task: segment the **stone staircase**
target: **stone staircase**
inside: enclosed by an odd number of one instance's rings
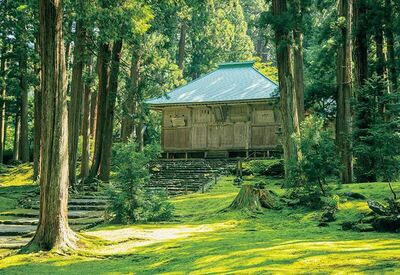
[[[151,177],[149,182],[145,186],[146,190],[165,191],[170,196],[174,196],[197,192],[205,192],[215,181],[218,176],[228,167],[236,164],[236,161],[232,160],[214,159],[212,160],[200,159],[182,160],[184,159],[172,160],[161,159],[151,163],[150,167]]]
[[[35,198],[31,206],[24,205],[24,208],[19,208],[5,212],[0,212],[0,249],[16,249],[21,247],[29,241],[35,232],[38,223],[39,213],[39,208],[37,198],[40,196],[35,192],[27,194],[28,195],[23,199],[27,200]],[[104,213],[108,202],[107,197],[100,193],[94,192],[85,192],[84,194],[72,195],[69,201],[68,212],[69,223],[72,229],[76,231],[84,230],[96,226],[104,221]]]

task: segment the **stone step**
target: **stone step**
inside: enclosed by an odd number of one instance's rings
[[[5,225],[37,225],[38,223],[38,218],[22,218],[9,216],[7,217],[0,217],[0,224]],[[78,218],[76,219],[69,219],[69,224],[72,225],[87,225],[100,222],[101,221],[103,221],[103,218]],[[11,219],[6,219],[9,218]]]
[[[74,198],[76,199],[71,199],[69,202],[69,206],[76,205],[106,205],[108,202],[108,200],[102,199],[90,199]]]
[[[68,211],[82,210],[93,211],[103,211],[105,210],[107,206],[105,205],[69,205],[68,207]],[[39,210],[39,206],[37,205],[36,205],[32,207],[32,209],[37,210]]]
[[[32,238],[26,238],[17,236],[0,236],[0,249],[18,249],[22,247],[28,243],[31,239]]]
[[[70,210],[72,211],[68,211],[68,218],[72,219],[83,218],[99,218],[104,216],[104,211],[94,211],[74,210]],[[20,218],[38,218],[39,214],[40,213],[36,210],[26,209],[26,212],[18,211],[13,211],[2,213],[0,213],[0,215],[5,216],[12,216]]]
[[[184,174],[186,175],[178,174],[173,174],[164,173],[160,174],[155,174],[151,176],[151,179],[180,179],[187,180],[194,179],[211,179],[215,177],[215,174]]]
[[[206,172],[218,172],[218,170],[210,167],[199,167],[181,166],[167,166],[163,167],[151,168],[151,171],[154,172],[158,172],[172,170],[179,172],[199,172],[197,173]]]
[[[71,195],[71,200],[74,199],[80,199],[97,200],[108,200],[109,198],[108,196],[102,195],[73,195],[72,197]]]
[[[186,185],[200,185],[211,181],[214,179],[197,179],[193,180],[187,179],[189,180],[183,179],[152,179],[145,184],[145,185],[162,184],[167,184]]]
[[[37,225],[38,223],[38,218],[17,218],[13,219],[4,219],[0,220],[0,224],[7,225]]]
[[[108,207],[105,205],[70,205],[68,208],[69,211],[81,210],[96,211],[103,211]]]
[[[0,223],[0,236],[10,236],[8,237],[26,236],[27,237],[32,235],[36,230],[38,222],[38,219],[27,218],[23,219],[19,218],[20,219],[6,220],[2,220]],[[78,231],[90,228],[95,226],[105,221],[101,218],[94,218],[92,219],[80,219],[72,220],[74,219],[69,220],[69,224],[73,230]],[[0,242],[0,248],[1,246],[1,240]]]
[[[146,183],[145,185],[162,185],[169,184],[185,186],[187,185],[188,186],[192,185],[193,186],[198,186],[211,181],[212,180],[194,180],[196,181],[177,179],[163,179],[161,180],[152,180]]]
[[[158,160],[151,163],[150,168],[151,176],[150,181],[145,184],[145,188],[149,190],[166,190],[169,195],[174,195],[195,192],[208,188],[213,182],[215,176],[220,174],[222,169],[226,169],[229,165],[231,166],[236,164],[236,161],[228,161],[219,159],[211,160],[200,159],[198,160]]]
[[[145,186],[146,189],[155,188],[164,189],[162,190],[170,189],[168,190],[173,190],[177,189],[184,190],[187,188],[189,190],[197,190],[202,186],[184,186],[176,185],[170,184],[172,185],[157,185]]]
[[[10,225],[0,224],[0,236],[25,236],[30,234],[36,230],[36,225]]]

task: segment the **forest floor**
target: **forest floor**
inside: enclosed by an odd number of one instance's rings
[[[147,274],[252,274],[279,273],[283,274],[304,273],[334,273],[338,274],[361,273],[397,274],[400,269],[400,234],[388,233],[342,231],[341,222],[356,220],[369,211],[366,200],[348,200],[340,204],[337,220],[326,227],[318,227],[321,212],[302,208],[284,208],[280,210],[266,210],[259,214],[253,214],[239,211],[229,212],[222,212],[232,201],[240,189],[233,185],[233,177],[226,176],[221,178],[218,183],[206,194],[194,194],[177,197],[171,200],[176,208],[175,220],[167,223],[128,225],[101,225],[80,233],[83,240],[81,249],[68,255],[60,255],[53,253],[17,254],[16,250],[1,249],[0,273],[13,274],[124,274],[128,273]],[[31,173],[30,167],[21,167],[5,176],[0,176],[0,212],[6,211],[16,207],[16,200],[20,193],[33,187],[29,178]],[[348,191],[359,192],[370,198],[381,199],[390,195],[387,184],[381,183],[343,185],[340,189],[333,186],[335,193],[342,195]],[[268,183],[268,188],[283,194],[279,180],[265,179]],[[247,182],[260,180],[260,178],[248,177]],[[393,186],[400,191],[400,183]]]

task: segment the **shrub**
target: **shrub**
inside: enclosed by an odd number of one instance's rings
[[[150,145],[145,148],[144,152],[137,152],[135,143],[128,143],[126,144],[116,144],[113,154],[113,170],[115,173],[114,179],[109,191],[110,202],[109,212],[113,213],[113,221],[119,223],[129,223],[153,221],[164,221],[170,219],[173,213],[173,206],[168,202],[165,194],[154,192],[146,192],[143,187],[145,182],[149,180],[149,162],[157,157],[160,149],[156,146]]]
[[[297,162],[288,164],[288,168],[291,170],[287,185],[296,197],[308,204],[315,203],[317,207],[324,204],[319,197],[327,195],[326,185],[329,177],[337,176],[339,169],[339,164],[334,142],[331,131],[324,128],[324,121],[320,118],[313,116],[308,116],[301,125],[299,134],[294,137],[295,142],[301,153]]]
[[[274,176],[282,177],[284,174],[284,167],[283,160],[279,159],[269,159],[265,160],[253,160],[251,161],[245,166],[249,173],[253,175]]]
[[[399,145],[400,141],[400,99],[398,93],[387,94],[385,90],[385,80],[375,75],[367,80],[365,84],[358,92],[361,99],[355,106],[356,116],[354,136],[354,155],[356,159],[355,166],[355,173],[358,181],[373,181],[380,180],[388,182],[395,201],[396,195],[390,183],[400,178],[400,149]]]

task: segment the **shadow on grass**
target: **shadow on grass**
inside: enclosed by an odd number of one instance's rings
[[[220,228],[214,231],[198,232],[172,239],[166,239],[117,256],[96,254],[96,248],[89,254],[80,253],[69,256],[47,255],[43,258],[38,253],[33,259],[31,255],[17,255],[0,261],[0,268],[7,274],[23,273],[84,274],[95,274],[136,272],[140,274],[155,274],[173,272],[200,274],[218,273],[223,274],[237,272],[248,274],[260,272],[265,273],[281,273],[344,272],[349,273],[399,270],[400,266],[400,240],[394,235],[367,234],[363,236],[350,234],[332,237],[325,233],[318,236],[310,236],[304,239],[298,239],[294,231],[285,233],[276,231],[271,234],[270,230],[245,231],[241,224],[233,228]]]

